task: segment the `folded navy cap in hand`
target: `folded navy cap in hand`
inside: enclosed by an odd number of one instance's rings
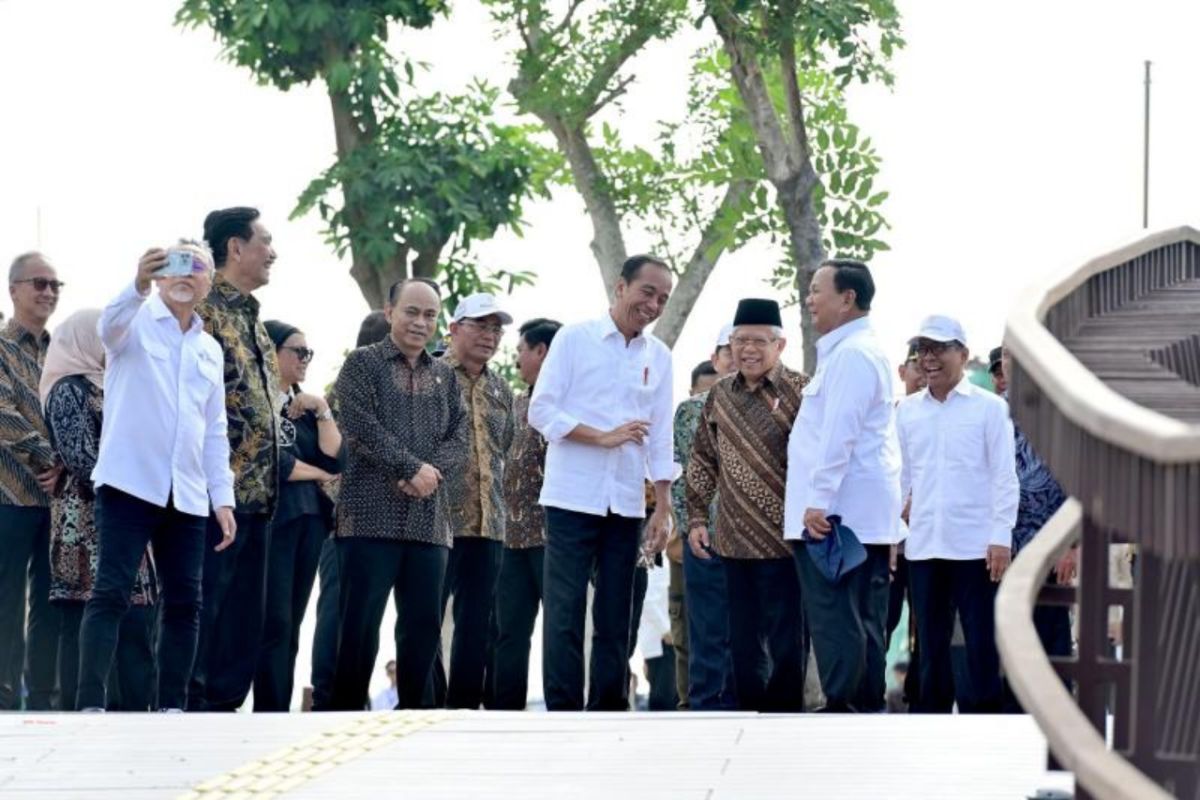
[[[806,528],[801,538],[805,541],[808,554],[824,577],[832,583],[836,583],[845,575],[866,561],[867,555],[865,548],[851,529],[842,524],[840,515],[831,515],[826,518],[831,526],[831,531],[821,540],[813,539]]]

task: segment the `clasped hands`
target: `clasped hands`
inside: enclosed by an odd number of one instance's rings
[[[408,496],[420,499],[426,498],[435,493],[443,478],[441,471],[425,462],[411,478],[399,481],[398,485],[401,491]]]

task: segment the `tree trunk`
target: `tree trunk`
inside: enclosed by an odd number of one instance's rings
[[[825,257],[820,226],[813,208],[811,188],[801,188],[802,182],[797,181],[777,189],[777,199],[789,230],[789,239],[797,269],[796,279],[798,295],[800,299],[801,331],[803,346],[803,371],[810,376],[814,373],[816,366],[816,342],[818,335],[813,326],[813,321],[804,301],[808,293],[813,276]]]
[[[700,294],[726,247],[722,240],[724,233],[721,228],[724,219],[746,200],[755,184],[748,180],[736,180],[730,183],[722,200],[702,234],[701,240],[693,253],[674,288],[666,308],[654,328],[654,334],[673,349]]]
[[[568,127],[561,119],[545,116],[541,119],[554,135],[562,153],[566,156],[576,188],[583,199],[593,228],[593,238],[590,245],[601,272],[607,295],[611,298],[623,263],[628,257],[617,211],[591,147],[582,129],[577,127]]]

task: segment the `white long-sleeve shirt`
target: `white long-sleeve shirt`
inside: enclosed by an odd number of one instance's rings
[[[644,480],[671,481],[679,471],[673,461],[673,386],[671,353],[664,343],[651,335],[641,335],[628,342],[608,314],[600,319],[563,327],[556,335],[536,382],[528,413],[529,422],[548,442],[544,480],[540,498],[541,505],[596,515],[612,513],[631,518],[645,517]],[[615,449],[568,440],[567,435],[581,423],[606,432],[634,420],[649,421],[648,437],[643,444],[627,443]]]
[[[900,481],[901,459],[896,432],[891,367],[866,317],[843,325],[817,340],[817,368],[804,390],[800,411],[789,438],[784,521],[784,537],[799,540],[804,530],[804,513],[807,508],[824,509],[827,515],[838,514],[863,544],[894,544],[902,538]]]
[[[1006,401],[964,379],[948,393],[945,402],[938,402],[927,389],[903,399],[896,414],[902,455],[901,489],[905,497],[911,489],[912,501],[905,555],[909,560],[939,559],[964,560],[985,558],[989,544],[1010,547],[1019,503],[1019,485],[1016,471],[1013,427]]]
[[[97,487],[106,485],[164,508],[170,498],[180,512],[207,517],[211,501],[213,507],[234,506],[233,475],[231,471],[221,350],[195,313],[186,334],[157,293],[147,300],[132,283],[104,309],[97,328],[106,354],[104,409],[100,448],[92,477]]]

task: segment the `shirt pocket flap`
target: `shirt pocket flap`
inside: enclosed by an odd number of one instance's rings
[[[152,358],[165,361],[169,359],[169,352],[166,345],[152,339],[143,339],[142,343],[145,350]]]

